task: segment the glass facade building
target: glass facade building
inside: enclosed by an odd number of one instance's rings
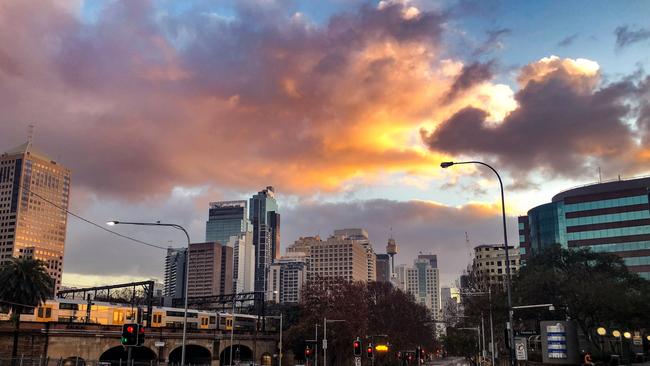
[[[650,207],[649,200],[650,178],[637,178],[639,179],[622,180],[595,184],[564,191],[553,197],[552,202],[531,209],[527,215],[519,218],[520,245],[523,258],[554,244],[558,244],[565,248],[580,248],[587,247],[596,252],[614,253],[622,258],[630,270],[650,280]]]
[[[206,242],[218,242],[223,245],[227,244],[232,236],[238,236],[242,233],[246,232],[248,228],[248,222],[247,201],[233,201],[211,202],[209,208],[209,217],[206,223]]]
[[[270,266],[274,260],[279,258],[280,246],[280,217],[273,187],[269,186],[267,188],[259,192],[250,199],[250,206],[249,219],[253,228],[253,244],[255,248],[255,291],[266,291],[267,280]]]

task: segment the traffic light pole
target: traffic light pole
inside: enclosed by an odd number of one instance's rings
[[[127,366],[131,366],[132,358],[132,346],[127,346]]]

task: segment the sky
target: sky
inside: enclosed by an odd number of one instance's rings
[[[493,165],[504,179],[509,243],[518,243],[516,218],[568,188],[601,180],[647,175],[650,171],[650,79],[647,71],[650,66],[650,3],[646,1],[366,1],[350,0],[308,1],[270,0],[211,1],[131,0],[0,0],[0,150],[8,150],[25,142],[29,125],[35,125],[34,145],[72,170],[71,211],[99,223],[116,220],[173,222],[187,227],[193,242],[203,242],[209,201],[245,199],[269,185],[275,186],[282,217],[281,246],[285,248],[301,236],[328,236],[335,228],[366,227],[377,253],[382,253],[391,234],[400,246],[397,263],[411,263],[418,252],[437,254],[443,284],[451,284],[468,264],[470,247],[503,241],[498,181],[491,171],[471,164],[440,169],[441,161],[479,160]],[[69,217],[63,284],[82,286],[161,277],[165,252],[125,240]],[[182,233],[167,229],[119,227],[118,232],[165,247],[186,245]]]

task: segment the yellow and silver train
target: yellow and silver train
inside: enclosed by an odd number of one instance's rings
[[[24,310],[20,317],[21,321],[43,322],[78,323],[87,323],[107,325],[119,325],[136,321],[139,307],[131,307],[130,305],[96,301],[92,303],[88,320],[87,302],[83,300],[63,299],[51,299],[37,307]],[[188,309],[187,318],[189,329],[216,329],[230,331],[233,325],[233,316],[229,313],[214,312],[201,310]],[[184,313],[183,308],[159,307],[155,305],[152,309],[151,328],[179,328],[183,327]],[[258,319],[257,315],[235,314],[234,321],[235,331],[254,331],[256,327],[261,331],[263,318]],[[277,319],[265,318],[266,324],[266,331],[274,331],[278,329]],[[10,320],[10,312],[0,312],[0,320]],[[139,306],[142,312],[142,319],[146,318],[147,306]]]

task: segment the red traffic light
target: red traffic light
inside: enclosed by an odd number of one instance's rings
[[[133,333],[134,331],[134,327],[132,326],[128,326],[127,328],[127,332],[129,333]]]
[[[312,350],[311,349],[307,347],[306,349],[305,347],[305,355],[306,357],[310,357],[312,352]]]

